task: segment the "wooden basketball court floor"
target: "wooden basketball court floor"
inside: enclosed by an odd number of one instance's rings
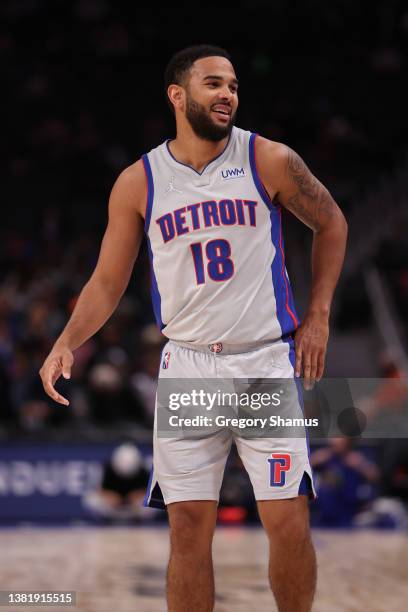
[[[78,610],[85,612],[165,612],[164,588],[168,546],[166,527],[137,528],[120,527],[104,528],[79,526],[71,528],[42,528],[24,527],[0,530],[0,590],[77,590],[77,607],[18,607],[19,610]],[[318,612],[400,612],[408,608],[408,534],[393,532],[364,530],[360,531],[333,531],[313,530],[313,537],[317,551],[319,571],[317,594],[313,611]],[[267,544],[263,531],[259,528],[219,528],[216,533],[214,548],[217,598],[215,612],[252,612],[256,610],[276,611],[266,578]]]

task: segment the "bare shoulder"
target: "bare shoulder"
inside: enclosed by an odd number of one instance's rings
[[[313,175],[306,164],[298,153],[288,146],[282,143],[269,140],[258,136],[256,154],[258,170],[261,176],[279,192],[285,191],[289,187],[296,186],[307,190],[308,183],[310,183],[311,192],[317,184],[321,185]]]
[[[123,170],[116,180],[111,193],[110,203],[110,207],[115,206],[122,206],[131,208],[144,218],[147,198],[147,185],[143,162],[140,159]]]
[[[258,135],[256,139],[256,148],[257,160],[262,161],[263,158],[267,158],[270,162],[271,160],[278,161],[283,161],[283,162],[287,159],[289,148],[284,144],[280,142],[274,141],[268,139]]]
[[[255,143],[256,145],[256,154],[261,156],[265,156],[274,158],[283,157],[287,156],[288,147],[284,144],[275,140],[269,140],[269,138],[265,138],[262,136],[257,135]]]
[[[256,157],[257,169],[263,182],[268,186],[269,193],[279,191],[280,184],[286,172],[289,157],[293,151],[287,146],[280,142],[270,140],[261,136],[257,136],[255,143],[256,151]]]

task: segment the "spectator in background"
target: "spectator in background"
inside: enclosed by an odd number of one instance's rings
[[[93,366],[89,372],[88,389],[88,393],[90,408],[90,417],[92,421],[99,426],[109,426],[115,423],[131,422],[143,426],[144,422],[143,407],[134,394],[131,393],[127,380],[120,371],[117,365],[109,363],[100,363]]]
[[[86,493],[83,499],[83,504],[93,517],[114,520],[143,520],[146,510],[142,504],[149,478],[148,472],[145,468],[142,455],[137,447],[131,443],[123,443],[114,450],[110,460],[104,467],[100,489]],[[152,518],[151,509],[147,511],[146,519]]]
[[[369,422],[372,429],[376,427],[380,434],[384,429],[381,423],[383,422],[388,423],[388,429],[393,419],[395,430],[401,434],[406,423],[408,403],[408,386],[405,374],[386,349],[380,356],[379,371],[380,376],[379,381],[376,387],[372,392],[358,400],[358,407],[363,411]],[[405,432],[408,433],[408,427]]]
[[[379,497],[354,519],[354,525],[361,527],[375,527],[408,530],[408,447],[406,438],[385,439],[380,451],[380,459],[381,479],[379,485]]]
[[[349,438],[334,438],[329,440],[328,446],[314,451],[310,458],[312,467],[317,477],[318,502],[313,509],[312,520],[315,525],[327,527],[344,527],[351,526],[354,518],[364,505],[373,499],[375,491],[375,486],[379,479],[379,471],[376,465],[361,452],[353,448],[353,441]]]
[[[144,327],[141,333],[140,362],[136,370],[132,375],[130,381],[131,388],[136,397],[140,397],[143,403],[144,409],[145,422],[151,427],[153,427],[157,385],[157,378],[164,341],[163,335],[159,331],[155,324],[149,324]]]
[[[393,439],[385,442],[382,454],[382,493],[388,497],[396,497],[402,500],[408,508],[408,444],[406,438],[402,439]]]
[[[106,324],[99,337],[99,345],[94,357],[94,362],[88,371],[87,386],[91,420],[99,425],[109,425],[113,423],[128,422],[145,425],[145,419],[142,401],[138,395],[132,392],[129,382],[129,354],[121,345],[121,341],[126,332],[119,317]]]

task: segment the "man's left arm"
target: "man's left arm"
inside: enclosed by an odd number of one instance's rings
[[[295,336],[296,355],[295,376],[300,377],[302,369],[306,388],[310,388],[314,380],[320,380],[323,374],[329,330],[329,316],[334,291],[343,265],[347,236],[347,224],[343,214],[327,189],[310,171],[299,155],[287,146],[258,137],[256,142],[257,150],[257,165],[260,178],[272,199],[277,198],[280,203],[313,230],[312,263],[312,282],[310,299],[305,317]]]

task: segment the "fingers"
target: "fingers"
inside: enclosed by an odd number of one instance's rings
[[[314,386],[315,382],[320,380],[323,377],[325,357],[328,337],[328,324],[327,320],[322,321],[312,317],[304,322],[301,327],[297,330],[295,338],[296,353],[295,368],[295,376],[300,378],[303,368],[304,388],[308,390]]]
[[[64,405],[69,405],[69,401],[55,390],[54,385],[59,376],[60,373],[55,366],[52,369],[50,368],[44,372],[41,369],[40,373],[42,380],[44,389],[47,394],[55,401]]]
[[[303,384],[305,389],[308,390],[311,386],[311,379],[312,365],[311,354],[310,350],[304,348],[302,344],[299,343],[296,347],[295,374],[298,379],[301,375],[303,368],[303,377],[304,379]]]
[[[60,404],[68,406],[69,402],[66,398],[56,391],[54,387],[55,383],[58,379],[61,373],[62,368],[62,364],[55,361],[48,364],[46,364],[41,368],[40,373],[44,389],[48,396]],[[70,369],[68,371],[70,374]]]
[[[63,357],[62,358],[62,374],[65,379],[70,379],[71,375],[71,368],[73,363],[73,359],[72,354],[68,353],[64,353]]]
[[[312,351],[311,354],[311,362],[310,383],[312,389],[316,381],[318,365],[318,351]]]
[[[312,367],[311,356],[310,351],[305,351],[304,349],[303,354],[303,374],[304,382],[303,380],[304,388],[308,391],[311,387],[311,375]]]
[[[295,375],[298,379],[301,375],[302,367],[302,346],[297,344],[296,345],[296,350],[295,371]]]
[[[55,401],[63,405],[69,406],[69,401],[55,390],[50,379],[47,380],[43,382],[44,389],[49,396]]]
[[[319,381],[323,375],[324,367],[324,351],[320,350],[316,351],[306,347],[300,344],[296,349],[295,374],[296,377],[300,377],[303,369],[304,387],[307,390],[312,389],[316,381]]]
[[[317,367],[316,380],[319,382],[323,376],[325,360],[325,351],[321,350],[319,353],[317,361]]]

